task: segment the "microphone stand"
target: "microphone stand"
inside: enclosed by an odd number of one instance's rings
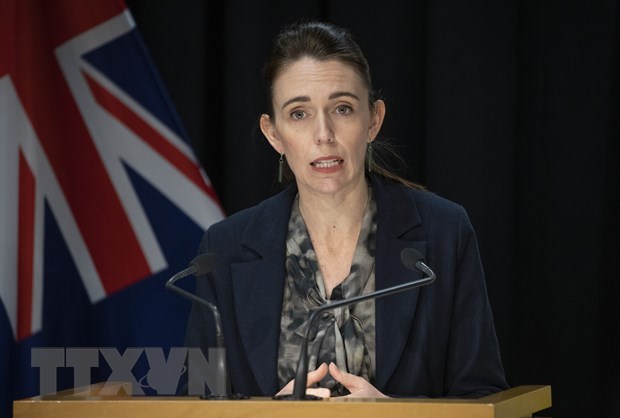
[[[318,400],[323,398],[312,395],[306,395],[306,391],[308,367],[308,357],[307,350],[309,337],[312,324],[318,315],[325,311],[358,303],[370,299],[376,299],[433,283],[436,277],[434,272],[420,260],[420,255],[414,266],[429,276],[421,279],[350,298],[329,302],[313,310],[309,318],[305,338],[302,344],[296,372],[293,393],[289,395],[279,395],[274,397],[274,399],[281,400]],[[401,255],[403,259],[405,256],[405,251],[414,249],[405,249]],[[404,264],[409,268],[409,263]]]
[[[205,253],[198,256],[191,262],[189,267],[170,278],[166,283],[166,288],[187,299],[207,307],[214,317],[216,340],[216,348],[225,350],[224,334],[223,334],[220,314],[217,306],[200,297],[177,286],[174,283],[182,278],[192,275],[203,275],[211,271],[215,264],[215,255],[211,253]],[[218,359],[216,365],[217,375],[223,377],[225,384],[225,388],[223,392],[219,392],[217,387],[207,396],[204,395],[200,398],[207,399],[217,400],[236,399],[246,399],[246,396],[232,393],[231,387],[226,364],[225,356],[217,356]]]

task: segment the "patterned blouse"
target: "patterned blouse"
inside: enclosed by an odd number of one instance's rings
[[[286,275],[283,299],[278,360],[278,380],[281,388],[294,378],[301,345],[306,331],[308,318],[312,309],[327,302],[324,284],[315,252],[303,218],[300,211],[297,197],[294,202],[288,228],[286,262]],[[323,363],[334,362],[340,369],[365,378],[372,383],[375,375],[375,301],[365,301],[355,305],[326,312],[314,321],[309,340],[309,370],[314,370]],[[369,186],[369,198],[349,274],[332,292],[331,300],[348,298],[375,291],[375,275],[376,205]],[[329,388],[334,396],[348,394],[347,390],[328,374],[321,382],[319,386]]]

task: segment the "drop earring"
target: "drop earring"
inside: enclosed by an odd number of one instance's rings
[[[371,142],[368,142],[366,157],[366,161],[367,169],[369,173],[372,172],[373,156],[373,150]]]
[[[281,183],[282,183],[283,177],[283,162],[284,164],[283,155],[285,154],[281,153],[280,156],[278,170],[278,182]]]

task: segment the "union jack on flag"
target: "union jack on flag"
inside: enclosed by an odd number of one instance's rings
[[[0,340],[0,415],[4,417],[11,399],[36,394],[39,378],[30,365],[30,348],[42,346],[172,346],[182,344],[188,304],[165,292],[163,284],[172,273],[185,267],[196,251],[202,231],[224,216],[210,183],[200,167],[144,47],[128,10],[122,0],[0,0]]]

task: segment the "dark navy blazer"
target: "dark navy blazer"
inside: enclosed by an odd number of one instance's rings
[[[422,273],[407,270],[399,260],[403,248],[414,247],[424,254],[428,265],[436,271],[437,279],[433,285],[376,300],[376,376],[374,386],[387,395],[401,396],[456,397],[477,397],[507,389],[474,231],[463,208],[430,192],[413,190],[375,176],[370,176],[377,208],[376,265],[376,290],[420,278]],[[217,267],[205,278],[198,278],[196,292],[218,305],[223,321],[231,383],[235,392],[257,396],[272,396],[280,389],[277,377],[277,362],[285,268],[285,243],[292,203],[298,190],[292,187],[252,208],[240,212],[210,227],[203,237],[200,251],[215,252],[218,257]],[[188,325],[187,344],[191,347],[215,347],[212,316],[200,306],[194,305]]]

